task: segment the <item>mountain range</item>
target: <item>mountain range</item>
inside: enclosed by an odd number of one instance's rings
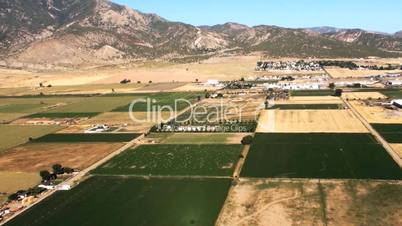
[[[386,34],[356,29],[342,29],[327,27],[300,29],[294,29],[263,25],[251,27],[241,24],[233,23],[211,26],[195,26],[184,23],[169,21],[155,14],[148,14],[104,0],[0,0],[0,66],[20,67],[38,65],[76,66],[91,65],[117,64],[140,59],[195,60],[218,55],[248,54],[256,52],[275,57],[285,56],[296,57],[366,57],[370,56],[389,57],[398,57],[402,55],[402,31],[395,34]]]

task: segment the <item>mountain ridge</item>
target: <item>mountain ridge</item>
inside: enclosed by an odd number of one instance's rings
[[[186,23],[169,21],[155,14],[148,14],[105,0],[38,0],[33,2],[21,0],[1,0],[0,5],[0,60],[0,65],[7,66],[53,65],[68,67],[72,66],[89,65],[117,64],[139,59],[153,59],[160,58],[170,60],[174,59],[207,57],[224,54],[245,54],[256,52],[274,56],[315,57],[365,57],[369,56],[392,57],[400,56],[396,51],[402,51],[402,38],[364,31],[359,29],[341,29],[329,27],[306,29],[295,29],[264,25],[250,27],[242,24],[231,22],[219,25],[209,26],[194,26]]]

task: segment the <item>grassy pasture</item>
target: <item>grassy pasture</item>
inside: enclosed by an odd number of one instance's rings
[[[6,226],[28,225],[33,226],[65,226],[78,225],[82,226],[139,225],[167,225],[183,226],[192,225],[213,226],[224,202],[230,186],[230,181],[213,179],[197,180],[172,180],[168,179],[162,180],[128,179],[116,177],[93,177],[79,185],[71,191],[59,192],[34,206],[10,222]]]
[[[56,126],[32,126],[12,125],[0,125],[0,152],[12,147],[28,142],[30,137],[33,138],[37,138],[56,131],[61,129],[64,127]]]
[[[68,113],[73,112],[77,113],[98,112],[107,112],[111,111],[116,108],[128,104],[136,98],[132,96],[100,96],[94,97],[82,98],[82,101],[51,110],[45,113]]]
[[[45,112],[43,113],[37,113],[26,116],[25,118],[47,118],[51,119],[64,118],[92,118],[102,113],[96,112]]]
[[[277,104],[272,107],[272,109],[291,110],[303,110],[307,109],[318,110],[323,109],[323,110],[342,109],[344,108],[342,104]]]
[[[169,106],[175,109],[175,100],[181,100],[183,99],[193,103],[197,100],[198,96],[204,97],[204,93],[194,93],[190,92],[186,93],[178,92],[180,93],[169,93],[139,94],[135,96],[138,99],[143,99],[146,101],[149,97],[151,101],[155,99],[155,103],[152,102],[151,107],[156,107]],[[134,105],[133,111],[138,112],[144,112],[148,111],[148,104],[144,102],[139,102]],[[123,106],[118,107],[113,110],[113,112],[128,112],[131,103],[133,99],[130,102]],[[180,111],[184,109],[189,106],[187,102],[181,101],[177,101],[177,111]],[[162,110],[167,111],[167,108]]]
[[[372,124],[373,127],[390,143],[402,143],[402,124]]]
[[[119,133],[97,134],[68,134],[59,133],[55,134],[50,134],[36,139],[32,142],[41,142],[39,143],[48,142],[101,142],[128,142],[134,139],[140,135],[141,134],[131,133]]]
[[[354,179],[402,179],[402,171],[380,144],[376,143],[373,137],[369,134],[323,134],[317,133],[315,134],[257,134],[254,141],[243,168],[241,175],[245,177],[253,177],[260,178],[264,177],[273,178],[308,178],[341,179],[345,178]]]
[[[234,169],[242,149],[242,145],[215,145],[211,144],[197,145],[171,145],[166,144],[162,145],[144,145],[137,148],[128,150],[104,164],[94,171],[95,174],[116,175],[174,175],[185,176],[189,175],[206,176],[230,176]]]

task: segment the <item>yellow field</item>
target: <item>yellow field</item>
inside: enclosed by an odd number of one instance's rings
[[[378,92],[352,92],[348,93],[343,93],[342,96],[347,99],[386,99],[388,98],[384,95]]]
[[[402,111],[393,110],[389,110],[379,106],[367,106],[361,101],[350,101],[350,102],[359,113],[360,114],[370,123],[386,123],[390,124],[395,123],[401,123],[402,121]]]
[[[402,144],[391,144],[391,146],[396,153],[398,154],[401,159],[402,159]]]
[[[293,133],[326,132],[341,133],[364,133],[368,131],[360,121],[354,116],[350,110],[266,110],[261,113],[257,132],[268,133],[266,132]]]
[[[343,103],[341,99],[339,97],[327,96],[292,96],[287,100],[275,101],[275,104],[341,104]]]
[[[216,225],[223,226],[247,226],[251,225],[256,226],[275,225],[279,226],[286,225],[400,225],[402,210],[400,206],[401,199],[399,195],[402,190],[402,184],[390,182],[344,181],[331,181],[323,180],[319,182],[315,181],[300,180],[286,181],[271,180],[243,179],[237,185],[233,187],[229,194],[222,211],[219,219]]]
[[[41,180],[39,173],[29,173],[11,172],[7,172],[1,171],[0,174],[0,193],[6,193],[8,194],[16,192],[19,190],[23,190],[28,189],[35,186],[39,184]]]
[[[354,70],[338,68],[326,68],[326,70],[332,77],[337,78],[351,78],[351,77],[355,78],[359,78],[368,76],[372,76],[377,75],[389,73],[401,73],[402,71],[398,70],[387,71],[369,70]]]

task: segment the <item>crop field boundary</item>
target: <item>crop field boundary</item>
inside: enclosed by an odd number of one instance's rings
[[[385,149],[392,158],[399,166],[401,169],[402,167],[402,160],[387,141],[382,137],[380,133],[376,131],[370,123],[354,108],[355,107],[342,97],[343,102],[350,108],[352,112],[363,124],[377,140]]]
[[[101,160],[100,160],[86,169],[79,172],[77,174],[63,182],[61,185],[68,185],[72,187],[76,186],[81,182],[86,179],[90,172],[100,166],[114,157],[120,154],[126,150],[137,146],[139,141],[144,138],[144,134],[142,134],[126,144],[122,147],[107,156]],[[54,190],[49,191],[38,199],[37,201],[17,212],[9,218],[2,222],[0,222],[0,226],[2,226],[9,222],[20,215],[20,214],[24,212],[48,198],[57,192],[58,191],[54,189]]]

